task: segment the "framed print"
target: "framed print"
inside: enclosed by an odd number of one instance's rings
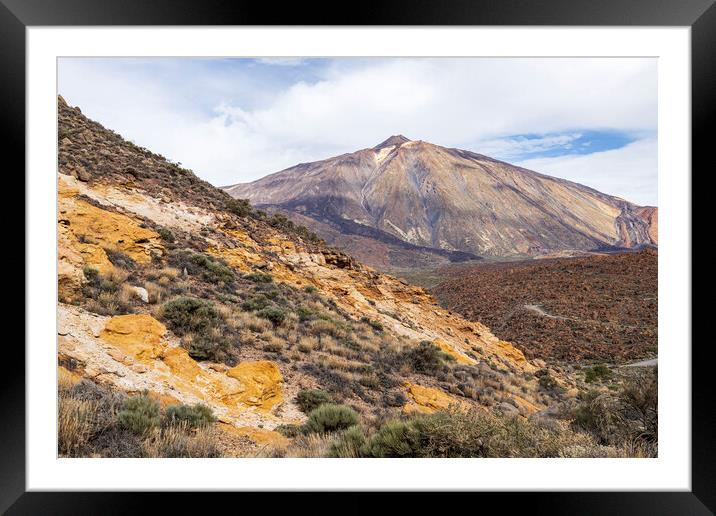
[[[127,495],[140,491],[367,491],[462,491],[563,513],[710,514],[713,509],[713,422],[707,348],[691,337],[691,170],[705,167],[713,105],[715,10],[711,2],[522,2],[383,3],[346,15],[317,4],[276,9],[247,3],[135,2],[96,4],[79,0],[53,3],[2,0],[5,144],[25,172],[26,276],[25,348],[7,346],[12,369],[2,394],[8,416],[3,431],[2,508],[10,514],[138,511],[150,495]]]

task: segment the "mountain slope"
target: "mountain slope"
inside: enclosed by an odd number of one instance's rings
[[[158,155],[136,146],[91,120],[59,98],[58,255],[58,361],[63,375],[132,395],[146,391],[164,404],[206,404],[216,416],[220,428],[257,444],[285,439],[274,431],[278,426],[306,422],[296,398],[302,389],[323,389],[336,401],[356,408],[365,422],[393,413],[430,412],[450,406],[515,412],[527,416],[563,399],[570,391],[544,391],[535,375],[536,366],[511,344],[495,337],[485,325],[468,321],[439,307],[434,299],[423,290],[364,266],[280,217],[269,218]],[[554,375],[567,389],[575,386],[567,376]]]
[[[471,152],[393,136],[375,147],[313,163],[306,163],[272,174],[253,182],[224,187],[233,197],[249,199],[253,204],[300,214],[317,222],[312,228],[324,237],[331,237],[330,233],[321,230],[321,225],[328,225],[344,235],[360,234],[357,227],[364,227],[420,247],[467,253],[480,256],[529,256],[569,249],[580,250],[620,247],[637,247],[657,241],[651,222],[656,208],[642,208],[626,201],[569,181],[550,177]],[[342,242],[349,253],[359,246]]]

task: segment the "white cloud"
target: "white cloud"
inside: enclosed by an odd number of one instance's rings
[[[655,139],[646,139],[636,141],[618,149],[582,155],[568,155],[551,158],[542,158],[526,160],[515,164],[522,167],[553,176],[571,180],[596,189],[602,192],[613,194],[640,205],[657,206],[657,143]]]
[[[501,138],[479,142],[478,147],[481,153],[489,156],[506,158],[556,149],[568,149],[572,147],[572,142],[579,139],[582,135],[581,133],[564,133],[566,134],[551,135],[540,137],[513,137]]]
[[[329,66],[312,67],[310,59],[298,64],[294,60],[260,68],[295,74],[301,69],[314,72],[309,81],[293,74],[285,84],[276,79],[277,74],[255,75],[247,68],[243,74],[231,74],[209,67],[181,70],[181,63],[152,67],[145,58],[139,64],[117,60],[60,60],[59,92],[89,116],[133,140],[191,168],[202,177],[217,185],[248,181],[300,162],[312,161],[374,145],[394,134],[489,154],[499,148],[558,144],[553,141],[503,141],[504,137],[519,134],[566,134],[563,139],[586,130],[610,130],[631,133],[656,132],[656,61],[652,59],[560,59],[355,59],[333,60]],[[562,170],[571,179],[594,183],[584,170]],[[655,149],[643,147],[641,152],[652,152],[655,161]],[[632,175],[624,170],[626,183]],[[604,188],[606,193],[622,193]],[[575,166],[586,162],[572,161]]]

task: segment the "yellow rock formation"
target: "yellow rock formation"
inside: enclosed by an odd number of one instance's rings
[[[449,408],[456,408],[460,410],[468,410],[469,404],[450,395],[437,388],[426,387],[408,382],[405,383],[409,400],[403,408],[403,411],[407,413],[432,413],[441,410],[446,410]]]
[[[270,361],[250,361],[243,362],[227,371],[227,376],[239,380],[245,390],[238,395],[239,400],[245,405],[254,406],[263,411],[268,411],[283,400],[281,389],[283,378],[277,365]]]
[[[209,247],[206,252],[211,255],[222,259],[229,265],[239,269],[243,272],[248,272],[251,270],[251,266],[264,261],[262,257],[258,254],[243,248],[225,248]]]
[[[138,263],[147,263],[151,261],[151,251],[161,252],[162,248],[159,234],[149,229],[140,227],[134,220],[124,215],[112,212],[99,208],[79,199],[73,199],[73,202],[64,203],[60,207],[59,218],[69,224],[69,228],[76,237],[86,236],[99,247],[105,247],[118,250],[126,254]]]
[[[161,341],[166,332],[165,326],[152,317],[146,314],[131,314],[112,317],[106,324],[104,330],[100,333],[100,338],[114,345],[126,354],[132,357],[144,360],[154,359],[162,355],[163,348]]]
[[[437,339],[432,342],[444,352],[453,357],[459,363],[469,365],[477,363],[475,360],[467,356],[460,353],[456,350],[450,345],[442,339]]]

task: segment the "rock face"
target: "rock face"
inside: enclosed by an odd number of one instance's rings
[[[407,383],[406,386],[407,395],[409,400],[403,408],[404,412],[409,413],[417,412],[422,413],[432,413],[439,410],[460,409],[465,410],[470,406],[463,401],[435,388],[422,386],[417,384]]]
[[[267,361],[256,361],[254,362],[243,362],[235,367],[226,372],[227,376],[239,380],[245,389],[241,397],[241,401],[248,406],[255,406],[267,412],[282,401],[281,385],[283,382],[283,378],[279,369],[273,362]]]
[[[411,258],[418,265],[439,261],[461,261],[479,256],[530,256],[568,249],[585,250],[619,247],[631,248],[656,243],[655,208],[644,208],[575,183],[547,176],[475,153],[395,136],[375,147],[317,162],[301,164],[250,183],[224,187],[233,197],[249,199],[252,203],[291,214],[332,243],[376,266],[411,266]],[[373,260],[361,252],[367,245],[378,256]]]

